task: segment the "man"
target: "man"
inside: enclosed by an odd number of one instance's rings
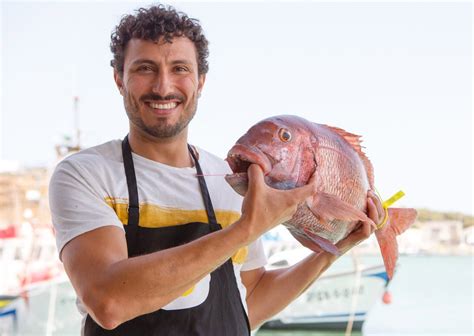
[[[249,331],[282,309],[304,291],[337,258],[325,252],[313,254],[291,268],[271,271],[264,270],[265,259],[259,237],[278,224],[291,217],[297,206],[314,192],[313,182],[298,189],[283,191],[271,189],[264,182],[262,170],[256,165],[249,166],[249,189],[243,201],[221,178],[203,178],[205,174],[230,172],[226,163],[203,150],[187,144],[188,125],[196,112],[198,99],[203,89],[207,71],[208,43],[197,21],[169,7],[158,5],[124,17],[112,35],[114,79],[121,94],[130,123],[129,135],[122,141],[112,141],[83,151],[66,159],[59,164],[51,180],[50,191],[51,208],[61,259],[77,293],[79,309],[84,316],[82,335],[248,335]],[[375,223],[363,222],[359,229],[337,245],[343,253],[372,233]],[[374,221],[380,224],[384,213],[377,196],[368,193],[368,215]]]

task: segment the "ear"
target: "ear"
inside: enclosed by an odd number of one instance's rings
[[[120,74],[114,69],[114,80],[119,90],[121,95],[123,96],[123,80]]]
[[[201,74],[200,76],[199,74],[198,83],[198,98],[201,94],[202,90],[203,89],[206,78],[206,76],[205,74]]]

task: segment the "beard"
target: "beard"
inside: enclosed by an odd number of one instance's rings
[[[131,123],[140,130],[151,137],[162,139],[171,138],[177,135],[186,128],[195,115],[197,108],[197,97],[193,95],[191,103],[187,107],[183,107],[183,112],[179,117],[178,121],[174,124],[163,121],[164,122],[157,122],[152,125],[146,125],[139,113],[140,109],[139,101],[144,102],[145,99],[160,100],[168,100],[178,98],[180,101],[180,106],[185,101],[184,97],[176,95],[168,96],[163,98],[157,95],[152,94],[144,95],[138,100],[126,91],[124,91],[124,104],[126,112]]]

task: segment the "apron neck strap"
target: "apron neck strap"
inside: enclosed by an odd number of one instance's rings
[[[130,144],[129,145],[128,135],[122,140],[122,152],[124,167],[127,183],[128,192],[129,196],[128,215],[128,225],[133,226],[138,226],[139,220],[139,201],[138,194],[136,177]]]
[[[137,227],[139,223],[139,201],[136,177],[132,155],[132,153],[127,134],[122,142],[122,154],[124,163],[124,167],[127,183],[129,197],[128,214],[128,225]],[[207,186],[203,174],[201,167],[193,148],[188,143],[188,149],[194,161],[196,167],[201,194],[202,195],[209,223],[217,224],[215,213]]]
[[[207,214],[209,223],[217,224],[217,220],[208,189],[203,174],[199,161],[196,155],[193,147],[188,144],[188,149],[193,159],[195,164],[202,196]]]

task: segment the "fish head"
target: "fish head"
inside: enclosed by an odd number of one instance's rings
[[[248,187],[247,169],[252,164],[258,164],[265,175],[265,182],[270,186],[276,189],[291,189],[306,184],[316,169],[313,150],[311,143],[311,134],[306,125],[307,121],[301,118],[293,116],[278,116],[263,120],[252,127],[245,133],[229,151],[226,160],[234,174],[226,175],[226,180],[238,194],[244,195]]]

